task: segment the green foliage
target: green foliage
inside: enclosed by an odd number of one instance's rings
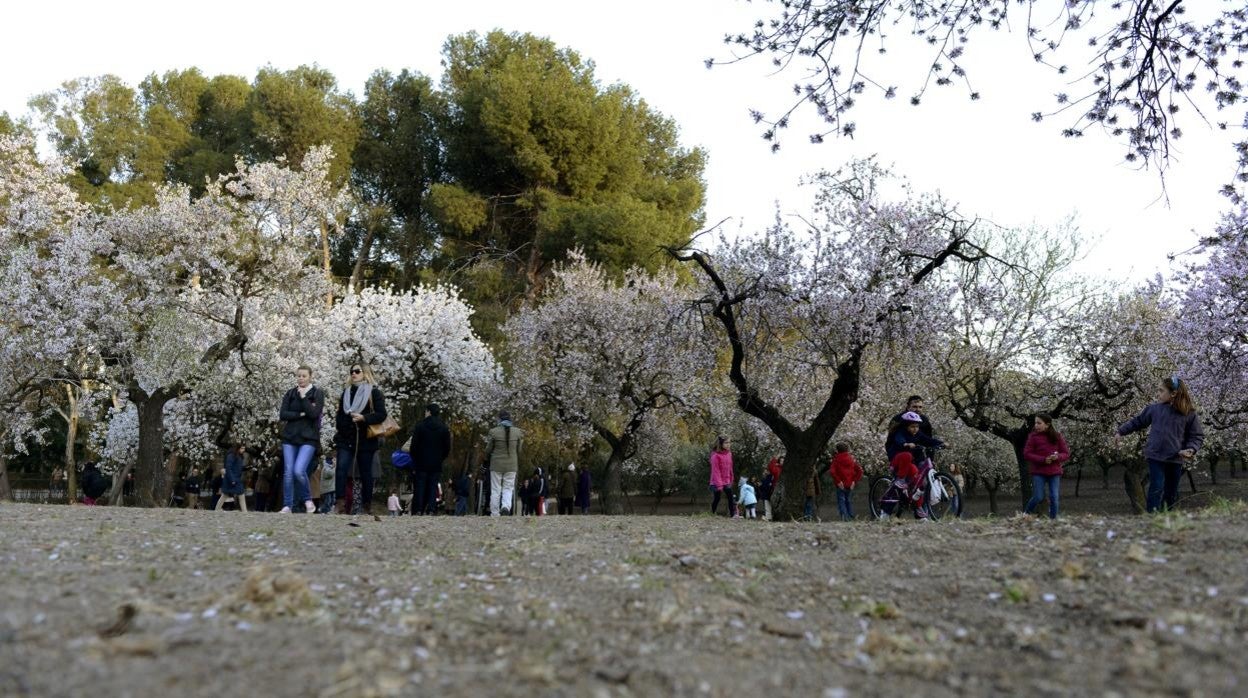
[[[76,165],[70,183],[86,201],[101,205],[119,206],[153,203],[153,186],[163,181],[163,171],[150,169],[152,160],[144,151],[152,145],[143,128],[142,113],[135,90],[115,76],[106,75],[96,78],[83,78],[64,82],[60,89],[33,98],[29,103],[51,133],[53,143],[59,152]]]
[[[12,119],[7,112],[0,112],[0,136],[25,135],[29,135],[29,126],[19,121]]]
[[[679,147],[675,123],[655,113],[626,86],[600,87],[594,76],[592,63],[544,38],[496,31],[484,36],[472,33],[450,38],[444,50],[447,69],[442,86],[452,107],[447,134],[448,166],[453,184],[438,194],[447,234],[461,239],[461,254],[481,249],[525,254],[512,254],[514,273],[533,285],[550,262],[559,260],[573,247],[583,247],[590,258],[618,271],[636,263],[651,268],[659,264],[657,245],[684,240],[702,224],[704,153]]]
[[[398,285],[405,288],[417,283],[421,264],[428,264],[435,251],[437,240],[434,218],[430,206],[430,191],[445,179],[445,156],[442,139],[448,111],[446,100],[428,77],[405,70],[396,75],[381,69],[370,77],[358,110],[361,132],[353,157],[352,181],[364,202],[385,208],[392,218],[385,234],[376,241],[382,258],[399,260],[402,266]]]
[[[339,92],[335,77],[326,70],[314,67],[301,66],[284,72],[269,68],[261,69],[257,74],[249,103],[254,133],[251,148],[253,156],[260,160],[284,157],[291,162],[298,162],[310,148],[321,145],[331,145],[336,156],[330,171],[331,181],[344,183],[350,171],[352,154],[361,135],[355,103],[350,94]]]

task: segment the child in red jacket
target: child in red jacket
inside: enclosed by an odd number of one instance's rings
[[[852,490],[863,477],[863,470],[850,453],[848,445],[842,442],[835,445],[836,454],[830,462],[829,473],[836,489],[838,510],[843,521],[848,521],[854,518],[852,506]]]

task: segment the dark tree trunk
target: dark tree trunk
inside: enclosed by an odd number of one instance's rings
[[[163,448],[163,437],[164,433],[163,416],[164,407],[173,396],[162,389],[150,395],[131,390],[130,397],[138,409],[139,440],[135,471],[135,493],[137,506],[148,507],[164,507],[169,500],[172,489],[172,479],[165,467]]]
[[[13,500],[13,495],[9,479],[7,467],[7,454],[0,453],[0,500],[9,501]]]
[[[998,502],[998,497],[999,485],[994,486],[985,481],[985,488],[987,492],[989,500],[990,514],[996,517],[999,513]]]
[[[815,444],[807,444],[805,448],[786,448],[784,468],[781,474],[784,495],[779,502],[773,505],[773,519],[779,521],[799,521],[803,519],[807,487],[810,478],[817,470],[820,464],[819,457],[827,441],[814,448]]]
[[[1024,507],[1031,497],[1032,492],[1029,468],[1023,456],[1027,438],[1030,428],[1015,429],[1010,435],[1010,441],[1015,451],[1019,475],[1020,491],[1020,507]]]
[[[613,447],[606,465],[602,490],[602,497],[604,504],[604,512],[608,515],[621,515],[625,513],[621,471],[624,459],[622,449]]]

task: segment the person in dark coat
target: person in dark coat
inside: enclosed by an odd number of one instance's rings
[[[361,492],[361,511],[368,513],[372,500],[374,484],[373,462],[379,446],[379,440],[368,436],[368,427],[382,423],[387,415],[384,395],[376,385],[374,376],[366,365],[355,363],[350,367],[350,383],[342,393],[335,419],[336,432],[334,440],[337,452],[336,499],[343,503],[344,513],[349,513],[347,482],[354,472],[358,475]]]
[[[580,472],[577,489],[576,498],[576,506],[580,509],[582,514],[589,514],[591,491],[591,476],[588,467],[584,467]]]
[[[456,503],[454,513],[455,516],[465,516],[468,512],[472,483],[469,474],[469,468],[466,466],[454,480],[454,492],[456,496]]]
[[[111,486],[111,479],[102,474],[94,461],[89,461],[84,464],[83,474],[80,481],[83,494],[82,503],[89,506],[95,505],[97,500],[103,497]]]
[[[218,500],[215,510],[222,510],[225,503],[230,500],[236,501],[239,511],[247,511],[243,476],[245,465],[243,454],[244,448],[242,444],[236,444],[227,452],[225,457],[223,479],[221,490],[222,495]]]
[[[577,480],[577,474],[575,464],[570,464],[566,470],[560,475],[558,487],[557,508],[559,515],[572,515],[574,502],[576,496]]]
[[[428,404],[425,411],[425,418],[416,424],[412,432],[409,450],[412,460],[412,478],[413,484],[412,513],[416,515],[432,514],[435,507],[438,485],[441,479],[443,465],[451,450],[451,434],[449,429],[440,417],[440,407],[436,404]]]

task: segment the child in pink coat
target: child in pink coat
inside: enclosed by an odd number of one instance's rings
[[[735,517],[736,509],[732,494],[733,472],[733,463],[730,449],[731,441],[728,437],[720,435],[710,457],[710,488],[713,494],[711,513],[716,515],[720,500],[723,495],[727,496],[730,517]]]

